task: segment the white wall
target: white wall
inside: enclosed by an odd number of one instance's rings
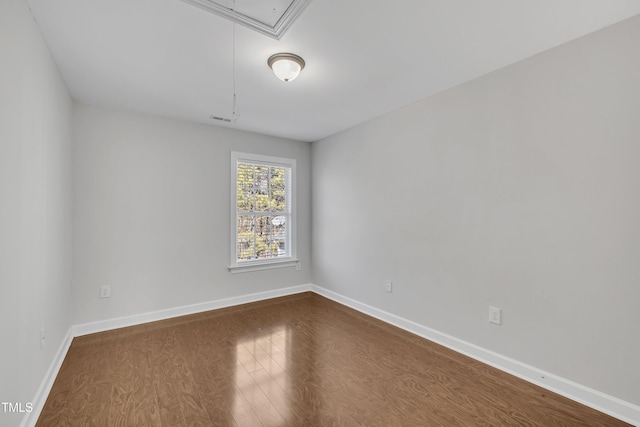
[[[302,284],[310,283],[310,144],[250,133],[145,115],[76,104],[73,171],[74,175],[74,306],[73,323],[77,324],[143,313]],[[302,262],[302,271],[289,268],[232,274],[226,269],[229,263],[230,155],[231,150],[293,158],[297,160],[298,182],[298,255]],[[102,284],[111,286],[111,299],[99,299],[99,288]]]
[[[636,17],[318,142],[312,144],[313,168],[313,283],[627,401],[640,404],[640,211],[640,17]],[[489,304],[503,308],[503,326],[487,323]],[[394,280],[393,294],[384,293],[384,279]]]
[[[0,155],[0,401],[26,404],[32,400],[70,325],[69,321],[71,266],[71,127],[72,105],[65,85],[48,51],[28,9],[22,0],[2,0],[0,4]],[[24,414],[7,414],[0,407],[0,425],[18,425]],[[46,345],[40,349],[40,330],[45,327]]]

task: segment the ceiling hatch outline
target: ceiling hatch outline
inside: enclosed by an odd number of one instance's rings
[[[269,16],[265,13],[264,0],[258,3],[254,0],[181,0],[184,2],[200,8],[223,17],[278,40],[280,39],[306,7],[313,0],[276,0],[269,2]],[[261,10],[255,7],[256,4],[260,4]]]

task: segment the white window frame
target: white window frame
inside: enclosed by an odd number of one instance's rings
[[[231,156],[230,193],[230,263],[228,268],[231,273],[243,272],[286,267],[298,266],[296,232],[296,203],[297,199],[296,186],[296,159],[285,158],[232,151]],[[238,222],[237,199],[237,171],[239,163],[247,163],[259,165],[284,167],[290,170],[289,188],[285,191],[287,199],[285,204],[289,212],[288,237],[287,241],[288,255],[276,258],[256,260],[238,260],[237,256]]]

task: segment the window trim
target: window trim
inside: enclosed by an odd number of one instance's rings
[[[231,273],[235,273],[298,266],[296,230],[297,218],[296,214],[297,210],[296,159],[278,157],[231,151],[230,174],[230,261],[228,269]],[[289,226],[289,256],[276,258],[247,261],[237,261],[237,171],[239,163],[248,163],[271,166],[278,166],[290,169],[289,196],[288,204],[290,217]]]

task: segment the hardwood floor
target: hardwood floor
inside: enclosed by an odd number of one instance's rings
[[[311,293],[296,295],[75,338],[40,416],[37,426],[499,426],[615,426],[627,424],[423,339]]]

